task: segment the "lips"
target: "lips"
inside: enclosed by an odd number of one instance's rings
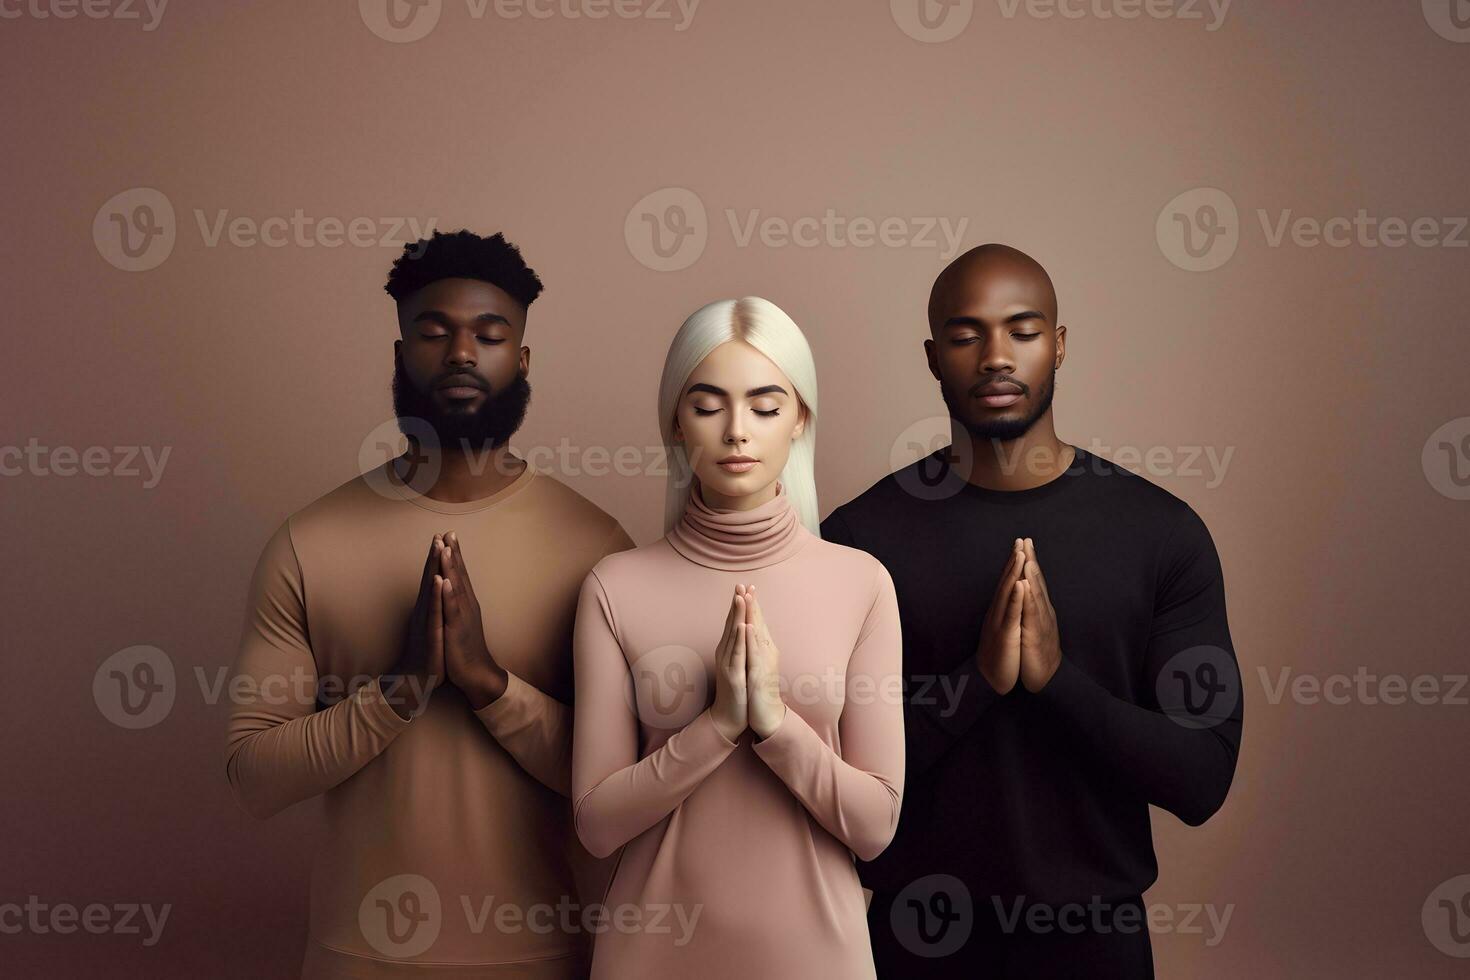
[[[758,461],[751,457],[740,455],[734,455],[718,461],[717,464],[728,472],[743,473],[748,471],[756,465]]]
[[[468,399],[476,397],[484,391],[484,386],[470,376],[461,375],[450,378],[437,387],[437,391],[450,398]]]
[[[1021,387],[1013,382],[992,382],[979,389],[977,395],[983,397],[1011,395],[1018,395],[1022,393]]]
[[[995,381],[988,384],[979,389],[976,394],[986,407],[995,408],[1003,408],[1014,404],[1022,399],[1022,388],[1014,382]]]

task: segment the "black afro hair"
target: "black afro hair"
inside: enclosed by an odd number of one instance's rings
[[[426,285],[444,278],[470,278],[485,281],[503,290],[527,308],[542,291],[542,283],[534,271],[527,266],[518,248],[507,241],[501,233],[485,238],[467,230],[444,233],[435,230],[431,237],[405,245],[403,253],[393,264],[384,289],[396,301],[400,301]]]

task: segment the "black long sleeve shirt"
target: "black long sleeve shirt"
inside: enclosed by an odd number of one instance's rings
[[[996,901],[1057,904],[1138,897],[1157,877],[1148,803],[1167,810],[1189,825],[1200,825],[1222,805],[1233,777],[1242,729],[1241,681],[1227,623],[1222,571],[1210,533],[1192,508],[1170,492],[1079,447],[1068,471],[1040,487],[1017,491],[988,490],[968,483],[945,464],[948,447],[882,479],[822,522],[822,538],[870,552],[887,567],[895,583],[903,629],[907,758],[905,797],[895,839],[875,861],[859,866],[863,881],[878,896],[891,896],[922,876],[947,873],[963,880],[978,911]],[[999,696],[978,671],[976,654],[981,624],[1017,537],[1032,537],[1057,617],[1063,661],[1045,688],[1033,694],[1022,686]]]

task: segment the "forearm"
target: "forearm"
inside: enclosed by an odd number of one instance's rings
[[[773,735],[754,744],[754,750],[797,797],[814,819],[862,861],[872,860],[886,848],[897,828],[906,773],[905,692],[901,688],[902,635],[893,583],[887,571],[874,560],[873,600],[845,668],[846,683],[835,742],[842,750],[835,749],[790,704]]]
[[[430,679],[425,673],[402,673],[391,671],[380,675],[378,682],[385,699],[400,718],[407,721],[422,713],[433,690],[443,678]]]
[[[1054,710],[1060,723],[1069,725],[1078,745],[1108,777],[1133,790],[1140,799],[1169,811],[1191,826],[1202,824],[1222,806],[1233,780],[1242,732],[1243,704],[1240,673],[1229,631],[1222,567],[1207,528],[1192,510],[1184,509],[1160,545],[1155,576],[1155,595],[1148,637],[1142,649],[1129,655],[1154,697],[1141,704],[1115,695],[1067,657],[1067,639],[1061,636],[1061,659],[1055,673],[1038,692],[1039,700]]]
[[[254,704],[240,704],[233,711],[228,731],[226,773],[233,792],[241,807],[257,818],[266,818],[297,802],[318,795],[350,777],[386,749],[411,722],[399,717],[387,702],[376,680],[363,685],[352,695],[330,708],[285,720],[277,713]]]
[[[908,772],[910,776],[927,771],[957,742],[972,730],[981,717],[993,706],[1000,696],[979,671],[977,655],[971,653],[963,658],[953,670],[944,675],[909,675],[904,706]]]
[[[1173,813],[1188,825],[1198,826],[1222,806],[1234,777],[1241,727],[1238,712],[1207,727],[1191,727],[1159,711],[1116,697],[1064,656],[1055,674],[1037,695],[1074,734],[1079,752],[1085,752],[1110,777],[1130,787],[1142,800]]]
[[[610,601],[594,569],[583,581],[574,628],[575,723],[573,729],[572,790],[574,820],[578,836],[589,852],[603,858],[671,813],[728,757],[737,745],[719,731],[707,707],[656,749],[639,759],[642,740],[638,710],[624,696],[633,690],[627,657],[612,625],[615,619]]]
[[[565,797],[571,796],[572,742],[572,710],[513,673],[501,670],[501,679],[488,679],[482,684],[473,685],[466,695],[477,716],[491,734],[525,771],[552,790]]]
[[[872,860],[888,845],[896,830],[901,804],[903,775],[900,764],[898,772],[865,771],[848,763],[822,739],[804,718],[788,706],[780,724],[770,736],[753,743],[754,751],[786,785],[817,822],[862,860]]]
[[[602,765],[597,732],[578,728],[573,784],[576,789],[574,811],[575,827],[582,843],[593,856],[604,857],[660,821],[681,804],[733,751],[737,745],[719,732],[707,708],[689,724],[644,758],[594,780],[593,775]]]

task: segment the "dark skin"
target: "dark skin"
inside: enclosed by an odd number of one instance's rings
[[[410,618],[399,662],[379,680],[383,691],[399,716],[408,720],[422,711],[434,689],[446,680],[462,692],[473,710],[479,711],[503,695],[509,678],[490,652],[485,641],[482,611],[454,532],[435,534],[421,581],[419,596]]]
[[[442,601],[437,583],[438,578],[440,537],[436,535],[425,562],[417,598],[406,627],[402,650],[398,662],[378,680],[388,703],[405,719],[419,715],[433,690],[445,677],[445,663]]]
[[[481,406],[490,391],[501,391],[512,383],[518,372],[528,376],[531,350],[523,345],[527,309],[502,289],[479,279],[444,278],[427,285],[401,300],[398,309],[401,338],[394,343],[410,381],[430,396],[443,413],[471,413]],[[465,446],[445,445],[439,455],[435,484],[419,491],[431,499],[455,503],[475,500],[492,494],[513,482],[527,466],[505,444],[480,452],[467,452]],[[467,384],[472,391],[456,394],[445,389],[446,381]]]
[[[476,411],[491,392],[505,389],[519,373],[529,375],[530,349],[523,345],[527,309],[498,286],[476,279],[445,278],[426,285],[398,303],[401,339],[394,342],[408,378],[447,414]],[[398,715],[408,719],[420,713],[435,687],[446,679],[462,692],[474,710],[479,710],[503,695],[508,678],[485,644],[482,612],[454,531],[434,535],[400,659],[379,682]],[[421,447],[421,451],[439,453],[434,484],[420,491],[433,500],[461,503],[492,495],[515,480],[528,465],[503,444],[478,453],[461,446]],[[468,391],[449,391],[450,385],[468,387]]]
[[[495,661],[486,644],[481,607],[462,557],[462,549],[454,531],[440,538],[441,571],[435,577],[435,588],[440,590],[443,621],[445,668],[450,681],[464,693],[472,708],[478,711],[501,696],[507,684],[507,672]]]
[[[1037,487],[1056,479],[1075,459],[1075,450],[1056,436],[1051,405],[1035,414],[1064,359],[1066,327],[1058,323],[1055,289],[1044,269],[1026,254],[1004,245],[984,245],[963,254],[941,273],[932,289],[928,312],[932,337],[924,342],[930,373],[954,394],[953,445],[968,444],[970,463],[968,482],[987,489],[1013,491]],[[1040,691],[1053,676],[1062,658],[1056,617],[1031,537],[1016,539],[984,621],[976,655],[980,672],[998,693],[1008,693],[1019,680],[1029,692]],[[1033,418],[1028,428],[1010,438],[980,438],[967,427]],[[1018,394],[1008,405],[987,404],[985,394]]]

